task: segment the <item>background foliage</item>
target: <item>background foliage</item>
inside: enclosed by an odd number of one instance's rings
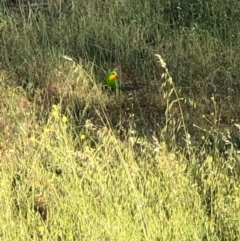
[[[59,0],[3,0],[0,6],[0,102],[1,201],[1,222],[0,237],[4,240],[206,240],[238,240],[239,234],[239,138],[240,44],[240,2],[235,0],[190,1],[176,0],[169,1],[107,0],[98,1],[80,0],[65,1]],[[112,68],[117,68],[122,82],[128,82],[141,85],[142,89],[117,94],[103,87],[105,77]]]

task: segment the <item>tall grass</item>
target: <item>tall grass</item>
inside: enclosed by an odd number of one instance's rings
[[[20,1],[16,4],[5,1],[0,5],[0,92],[1,96],[0,111],[1,199],[0,240],[238,240],[239,234],[239,119],[239,52],[238,29],[239,2],[234,0],[220,1],[151,1],[147,2],[114,0],[98,2],[94,1],[43,1],[39,3]],[[106,72],[118,67],[121,81],[141,84],[142,89],[117,95],[103,87]]]

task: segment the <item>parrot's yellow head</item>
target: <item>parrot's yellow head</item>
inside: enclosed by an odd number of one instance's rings
[[[116,80],[118,75],[116,71],[111,71],[113,72],[110,72],[108,77],[109,81],[115,81]]]

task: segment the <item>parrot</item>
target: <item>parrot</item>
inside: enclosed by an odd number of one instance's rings
[[[105,80],[106,85],[112,90],[116,91],[118,92],[119,90],[124,91],[130,91],[141,88],[140,87],[140,86],[135,84],[134,86],[132,83],[121,83],[119,82],[117,76],[118,78],[118,73],[114,70],[110,72],[109,72]]]
[[[118,77],[118,73],[115,71],[111,71],[107,76],[105,80],[107,86],[111,88],[113,90],[119,90],[120,86],[117,78]]]

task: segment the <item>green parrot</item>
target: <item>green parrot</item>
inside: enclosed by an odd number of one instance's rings
[[[118,75],[116,71],[111,71],[106,78],[105,82],[107,83],[105,84],[113,90],[119,90],[120,88],[120,87],[119,83],[117,79]]]
[[[118,78],[118,73],[115,71],[110,71],[105,80],[106,85],[112,89],[112,90],[117,91],[121,90],[122,91],[130,91],[135,90],[140,88],[140,86],[136,84],[134,85],[131,83],[121,83],[119,82],[117,76]]]

